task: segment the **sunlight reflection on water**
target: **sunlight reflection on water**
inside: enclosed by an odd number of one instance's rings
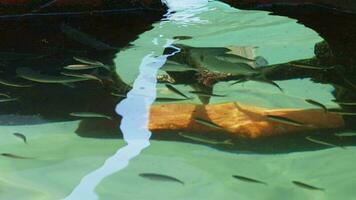
[[[79,184],[65,200],[85,199],[90,200],[98,199],[98,195],[95,193],[95,189],[102,180],[108,176],[125,168],[131,159],[139,155],[142,150],[150,145],[149,139],[152,133],[148,130],[149,111],[150,106],[154,101],[156,97],[156,76],[158,71],[165,63],[167,58],[179,52],[181,50],[171,45],[175,41],[167,38],[167,42],[163,47],[165,48],[170,47],[176,49],[173,53],[166,55],[155,57],[153,52],[145,56],[141,62],[139,75],[134,82],[133,89],[127,94],[127,98],[120,102],[116,108],[116,112],[122,116],[121,126],[120,127],[127,145],[120,149],[112,156],[105,161],[104,165],[84,177]],[[162,1],[170,8],[163,21],[167,19],[167,24],[171,21],[176,24],[187,23],[205,23],[194,15],[207,10],[203,7],[209,2],[206,0],[166,0]],[[157,37],[152,40],[153,45],[157,45]],[[161,29],[163,24],[160,25]]]

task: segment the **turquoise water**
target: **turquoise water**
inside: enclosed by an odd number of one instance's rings
[[[170,42],[202,48],[237,46],[256,47],[255,55],[266,59],[270,65],[314,57],[314,45],[323,40],[317,33],[289,18],[269,15],[268,12],[238,10],[220,2],[212,1],[206,4],[202,4],[185,7],[170,5],[177,11],[170,14],[163,20],[154,24],[152,29],[139,35],[137,39],[131,42],[132,47],[119,51],[116,55],[114,61],[117,73],[125,83],[135,86],[126,100],[135,103],[116,109],[124,118],[138,120],[136,130],[121,121],[121,132],[118,124],[109,130],[122,137],[114,138],[82,137],[76,134],[82,120],[62,121],[53,121],[22,125],[1,125],[0,152],[22,155],[33,159],[17,159],[2,157],[0,161],[1,170],[0,179],[0,199],[60,199],[69,198],[75,188],[88,184],[93,188],[84,188],[80,194],[87,199],[115,199],[241,199],[325,199],[352,199],[355,195],[353,187],[354,179],[355,147],[349,145],[345,150],[339,147],[327,148],[321,145],[308,142],[303,137],[290,139],[281,151],[275,143],[261,142],[252,142],[229,149],[181,139],[159,140],[151,139],[148,144],[149,134],[145,126],[148,113],[147,109],[156,95],[160,97],[180,97],[159,83],[147,86],[146,91],[140,91],[140,75],[151,81],[155,71],[150,71],[150,66],[158,69],[167,58],[162,53]],[[313,99],[331,108],[339,107],[333,100],[334,85],[317,83],[309,78],[276,81],[284,92],[273,86],[255,81],[250,81],[230,86],[232,82],[220,82],[214,85],[213,92],[219,94],[227,94],[225,98],[213,97],[209,100],[211,104],[235,101],[273,109],[288,108],[308,109],[316,106],[305,102],[305,99]],[[184,186],[175,182],[156,181],[140,177],[139,173],[155,173],[169,175],[184,181]],[[114,158],[114,162],[109,163],[110,172],[104,176],[93,176],[89,181],[83,178],[100,169],[108,158]],[[254,178],[268,183],[268,185],[245,182],[232,178],[232,174]],[[298,187],[291,182],[295,180],[323,188],[326,191],[310,190]],[[90,130],[98,135],[105,135],[108,130],[93,125]],[[137,150],[114,154],[134,143],[138,140]],[[16,132],[26,135],[28,141],[27,145],[12,134]],[[188,85],[180,84],[175,87],[185,93],[193,89]],[[189,36],[193,39],[177,41],[171,40],[176,36]],[[180,103],[201,103],[198,97]],[[144,103],[145,107],[140,109],[136,101]],[[260,150],[256,147],[251,145],[262,145]],[[148,55],[153,59],[145,62]],[[161,69],[157,74],[166,74]],[[314,131],[322,135],[325,131]],[[302,149],[303,145],[311,148]]]

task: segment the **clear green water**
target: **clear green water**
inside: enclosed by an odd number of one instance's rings
[[[345,149],[337,148],[319,149],[311,151],[293,151],[269,153],[248,152],[237,149],[230,151],[205,145],[174,141],[152,140],[150,146],[130,162],[128,167],[106,178],[97,186],[96,191],[100,198],[105,200],[158,199],[241,199],[353,199],[356,194],[353,186],[356,175],[354,168],[356,162],[355,147],[349,146]],[[126,143],[121,139],[82,138],[75,134],[79,121],[70,121],[21,126],[1,126],[0,152],[7,152],[35,158],[27,160],[14,159],[3,157],[0,161],[0,199],[63,199],[76,187],[84,176],[101,166],[103,162]],[[277,16],[271,16],[266,12],[237,10],[221,3],[210,2],[205,11],[195,15],[205,22],[183,24],[177,21],[167,21],[155,24],[153,29],[142,34],[132,43],[134,47],[120,52],[116,55],[115,62],[118,74],[128,83],[133,83],[139,73],[138,68],[143,57],[154,50],[156,56],[162,54],[166,40],[178,35],[192,35],[193,39],[178,42],[197,47],[258,46],[257,54],[264,57],[271,64],[275,64],[312,57],[314,44],[322,40],[316,33],[291,19]],[[338,106],[330,100],[334,99],[331,93],[334,89],[331,85],[315,83],[306,78],[276,82],[285,90],[284,94],[274,87],[256,82],[248,82],[231,87],[224,83],[220,83],[214,86],[214,93],[229,93],[227,98],[212,98],[210,103],[237,101],[272,108],[312,108],[302,99],[311,98],[332,107]],[[141,178],[137,174],[145,172],[169,174],[185,182],[185,186],[172,182],[153,181]],[[251,177],[268,182],[268,186],[243,182],[231,177],[235,174]],[[292,184],[291,180],[297,180],[324,188],[325,192],[302,189]],[[169,96],[176,95],[164,89],[164,85],[158,84],[157,94],[161,96]],[[29,141],[27,145],[11,134],[15,132],[24,133]],[[184,91],[191,90],[188,86],[183,85],[176,87]],[[196,97],[192,102],[200,103]],[[157,42],[151,42],[157,37]],[[250,145],[259,145],[257,142]]]

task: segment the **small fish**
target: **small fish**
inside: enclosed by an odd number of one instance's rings
[[[356,116],[356,113],[345,112],[333,111],[328,112],[331,113],[342,115],[355,116]]]
[[[20,133],[13,133],[14,136],[21,138],[24,142],[26,144],[27,144],[27,140],[26,136]]]
[[[87,58],[79,57],[74,56],[73,58],[74,60],[84,64],[98,66],[104,66],[104,64],[102,62],[93,60]]]
[[[283,92],[283,89],[275,82],[271,80],[269,80],[265,78],[252,78],[250,79],[256,81],[269,84],[276,87],[282,92]]]
[[[111,95],[113,96],[126,98],[128,96],[125,94],[121,94],[112,92]]]
[[[84,45],[86,45],[98,50],[117,50],[117,48],[111,46],[103,42],[96,39],[92,36],[88,34],[82,32],[66,24],[62,24],[60,28],[61,28],[61,30],[67,37]]]
[[[189,91],[189,93],[195,94],[199,96],[203,96],[212,97],[210,96],[217,97],[226,97],[226,95],[221,95],[210,93],[205,92],[201,91]]]
[[[184,185],[184,182],[174,177],[166,175],[159,174],[153,173],[140,173],[139,176],[141,176],[141,177],[156,181],[176,182],[181,184]]]
[[[173,39],[182,40],[188,40],[194,38],[190,36],[174,36]]]
[[[91,74],[85,74],[77,73],[61,72],[62,75],[70,77],[82,78],[84,79],[95,80],[101,83],[102,84],[103,84],[102,80],[99,78]]]
[[[23,84],[11,82],[7,80],[1,79],[0,80],[0,84],[11,87],[32,87],[32,85],[28,84]]]
[[[176,98],[162,97],[158,97],[154,100],[158,102],[165,102],[180,101],[185,101],[190,99],[185,99],[187,98],[183,99]]]
[[[323,188],[316,187],[299,181],[292,181],[293,185],[294,183],[295,185],[305,189],[314,190],[325,191],[325,189]]]
[[[198,118],[194,118],[194,122],[195,120],[196,122],[205,126],[207,126],[213,128],[219,129],[223,129],[224,128],[210,121],[204,120],[206,119]]]
[[[279,116],[267,115],[266,116],[268,120],[282,123],[294,126],[307,126],[304,124],[299,122],[283,117]]]
[[[276,87],[282,92],[283,92],[283,90],[278,84],[271,80],[265,79],[267,78],[254,77],[250,76],[252,77],[246,76],[248,77],[242,77],[237,81],[231,84],[232,85],[233,85],[244,82],[251,80],[253,81],[260,82],[264,83],[269,84]]]
[[[234,63],[245,63],[254,62],[255,60],[256,59],[252,59],[237,55],[227,54],[225,55],[218,55],[214,57],[217,59],[225,62]]]
[[[169,84],[165,84],[166,87],[173,92],[187,99],[189,99],[189,97],[184,94],[177,89],[173,86]]]
[[[312,138],[309,136],[305,138],[311,142],[322,145],[332,147],[339,147],[345,149],[345,147],[334,145],[336,144],[333,144],[319,140]]]
[[[339,102],[336,100],[332,100],[336,103],[342,105],[356,105],[356,102]]]
[[[0,96],[2,96],[6,98],[12,98],[10,96],[4,93],[0,93]]]
[[[196,68],[194,68],[185,64],[183,64],[168,60],[160,69],[161,70],[167,72],[178,72],[195,71],[200,71]]]
[[[262,181],[246,177],[238,175],[233,175],[233,177],[237,179],[245,182],[256,183],[265,185],[269,185],[267,183]]]
[[[333,135],[340,137],[352,137],[356,136],[356,132],[347,132],[345,133],[336,133]]]
[[[310,99],[306,99],[305,101],[310,104],[317,106],[323,109],[325,112],[326,114],[328,111],[328,110],[326,106],[314,100]]]
[[[69,65],[64,67],[64,69],[73,70],[82,70],[93,69],[101,67],[102,66],[94,65],[78,64],[74,64],[76,65]]]
[[[110,67],[99,61],[93,60],[87,58],[79,57],[75,57],[74,55],[73,59],[83,64],[92,66],[92,67],[96,66],[96,68],[101,67],[109,71],[111,70]]]
[[[18,98],[8,98],[4,99],[0,99],[0,103],[7,102],[18,101]]]
[[[70,113],[70,116],[78,117],[89,118],[105,118],[111,120],[112,120],[112,117],[102,114],[89,112],[72,112],[74,113]]]
[[[209,144],[216,145],[234,145],[234,144],[231,140],[231,139],[226,140],[222,141],[219,141],[211,139],[207,139],[195,136],[188,135],[181,132],[180,132],[177,134],[181,136],[181,137],[189,139],[195,141]]]
[[[62,83],[66,83],[82,81],[87,81],[90,79],[86,78],[75,77],[61,76],[53,76],[40,74],[40,73],[29,68],[18,68],[16,71],[18,76],[24,79],[36,82],[43,83],[57,83],[55,84]]]
[[[2,156],[7,157],[18,159],[33,159],[33,158],[21,156],[9,153],[1,153]]]
[[[326,68],[313,66],[309,65],[301,64],[290,63],[290,65],[295,67],[307,69],[318,70],[327,70],[332,69],[335,67],[330,67]]]

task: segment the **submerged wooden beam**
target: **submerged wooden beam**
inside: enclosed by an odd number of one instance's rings
[[[234,137],[258,138],[277,135],[288,134],[296,134],[294,133],[323,129],[334,129],[344,127],[344,121],[341,115],[333,113],[327,113],[320,109],[267,109],[235,102],[227,102],[229,103],[204,105],[190,104],[172,104],[152,105],[150,112],[150,116],[149,129],[154,132],[163,132],[172,131],[177,132],[181,131],[205,133],[226,133]],[[222,128],[204,125],[195,119],[204,119]],[[297,122],[301,125],[286,122],[288,120]]]

